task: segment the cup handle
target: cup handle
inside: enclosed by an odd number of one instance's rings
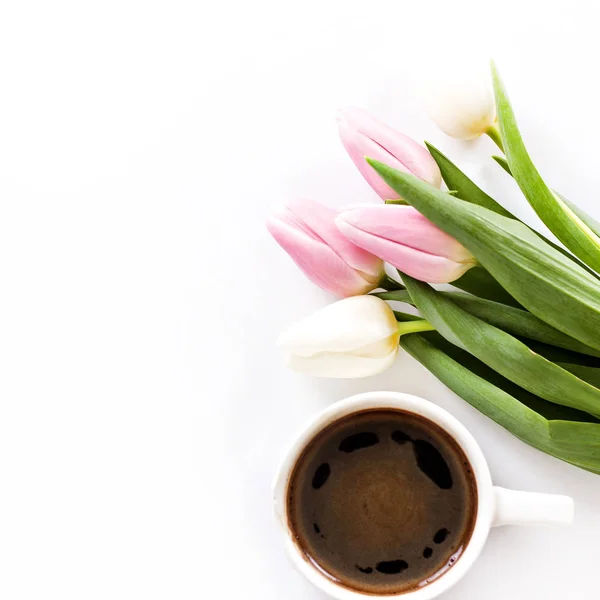
[[[494,487],[495,507],[492,526],[532,524],[569,524],[573,521],[574,509],[573,499],[567,496],[546,494],[511,490],[500,487]]]

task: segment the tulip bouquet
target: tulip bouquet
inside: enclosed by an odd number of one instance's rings
[[[435,147],[424,147],[358,109],[342,110],[338,123],[341,142],[364,178],[385,202],[377,205],[360,205],[337,211],[309,201],[296,202],[268,220],[269,232],[313,282],[341,299],[284,331],[279,340],[291,369],[319,376],[348,378],[370,376],[391,366],[401,346],[459,396],[530,445],[581,468],[600,475],[600,224],[546,183],[528,155],[503,83],[492,65],[491,85],[480,85],[463,92],[450,91],[428,103],[431,115],[445,133],[465,140],[487,133],[503,153],[492,158],[516,181],[530,205],[562,244],[556,244],[527,226],[486,193]],[[402,303],[415,308],[419,315],[393,310],[389,302]],[[385,274],[384,262],[397,270],[400,279]],[[443,289],[430,284],[452,284]]]

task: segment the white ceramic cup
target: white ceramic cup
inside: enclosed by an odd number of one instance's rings
[[[386,598],[401,598],[405,600],[430,600],[452,587],[471,567],[481,552],[491,527],[509,524],[569,524],[573,518],[573,500],[565,496],[515,491],[493,486],[487,462],[479,446],[471,434],[458,420],[445,410],[430,402],[412,395],[396,392],[370,392],[353,396],[331,405],[316,416],[303,428],[290,447],[281,464],[274,483],[274,504],[276,518],[283,534],[286,551],[295,567],[318,588],[338,600],[373,600],[377,595],[358,592],[338,584],[306,559],[296,542],[288,521],[287,506],[287,494],[289,481],[296,463],[307,444],[324,428],[343,417],[360,411],[372,409],[400,409],[426,418],[440,426],[453,437],[461,447],[470,462],[476,481],[478,501],[475,525],[465,549],[454,565],[436,579],[420,588],[397,594],[385,594]]]

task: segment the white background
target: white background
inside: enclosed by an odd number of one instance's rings
[[[414,138],[430,140],[466,168],[494,195],[527,219],[531,215],[511,183],[487,157],[494,150],[488,139],[465,145],[445,137],[422,114],[415,84],[426,65],[450,65],[455,50],[498,60],[532,155],[551,184],[598,217],[598,64],[600,42],[591,2],[483,2],[256,0],[222,2],[105,0],[101,2],[4,0],[0,9],[0,593],[1,599],[230,598],[249,600],[322,599],[285,560],[271,513],[270,485],[279,457],[294,431],[315,411],[354,392],[381,389],[401,390],[425,396],[451,411],[470,428],[488,456],[495,483],[509,487],[570,494],[576,501],[576,522],[571,528],[504,528],[493,531],[479,563],[445,599],[597,599],[600,479],[526,447],[451,393],[403,352],[388,373],[355,382],[316,380],[286,371],[273,342],[282,327],[332,300],[309,283],[267,234],[263,224],[271,206],[298,195],[335,205],[377,199],[352,166],[337,138],[333,112],[341,105],[361,105]]]

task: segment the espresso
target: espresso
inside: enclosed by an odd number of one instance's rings
[[[338,584],[362,592],[376,594],[400,593],[424,586],[443,574],[457,562],[471,535],[476,517],[477,495],[475,480],[466,456],[456,442],[436,424],[413,414],[397,410],[378,409],[356,413],[333,423],[310,442],[297,462],[288,486],[288,517],[298,545],[307,560]]]

